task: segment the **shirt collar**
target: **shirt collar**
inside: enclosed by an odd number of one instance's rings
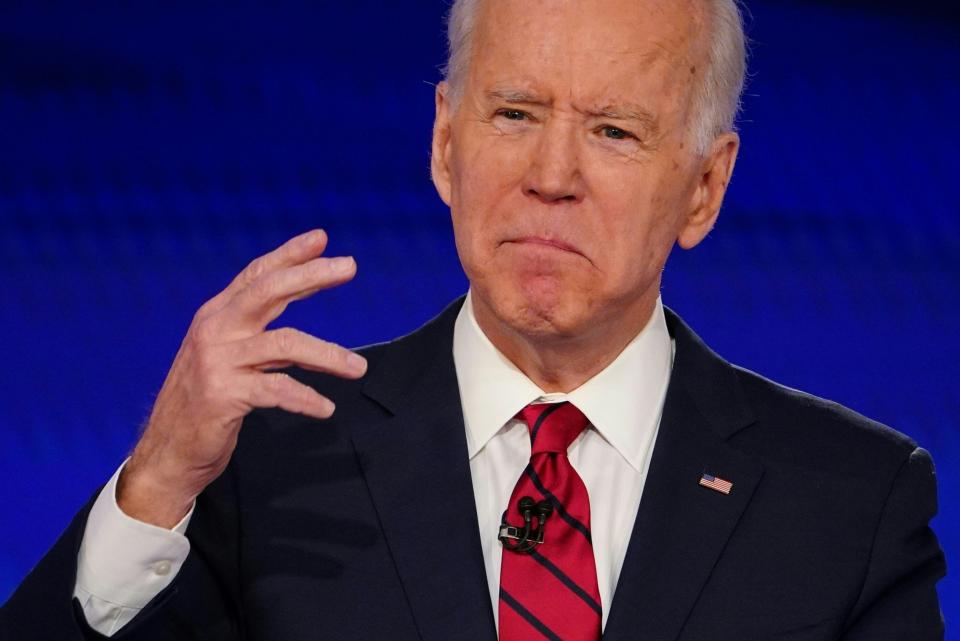
[[[672,365],[672,348],[661,301],[657,299],[654,311],[646,325],[611,364],[575,390],[566,395],[546,394],[498,350],[481,330],[474,314],[469,292],[455,322],[453,352],[465,423],[469,457],[473,458],[525,405],[538,400],[570,400],[583,412],[600,435],[612,445],[631,466],[639,472],[658,425]]]

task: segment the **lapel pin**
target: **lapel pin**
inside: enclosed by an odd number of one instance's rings
[[[699,485],[719,492],[725,495],[729,495],[732,490],[733,484],[728,480],[705,473],[704,472],[699,480]]]

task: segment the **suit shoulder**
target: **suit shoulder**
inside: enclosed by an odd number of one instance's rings
[[[733,366],[746,398],[756,415],[756,422],[752,429],[744,430],[739,440],[765,450],[769,454],[798,461],[816,461],[816,466],[846,473],[857,472],[874,473],[886,468],[894,471],[902,465],[919,446],[912,438],[886,425],[865,416],[836,402],[785,386],[744,368]]]
[[[450,369],[449,375],[453,377],[452,345],[453,325],[463,301],[462,297],[453,302],[438,315],[410,333],[390,340],[353,349],[367,360],[367,372],[358,379],[348,379],[321,372],[294,367],[286,368],[283,372],[333,401],[337,407],[336,414],[342,418],[351,417],[359,421],[375,418],[388,410],[389,403],[381,403],[392,394],[403,396],[404,386],[415,382],[440,361],[443,369]],[[271,424],[282,424],[310,420],[275,408],[255,411],[250,415],[254,419],[262,419]],[[388,390],[387,394],[382,393],[385,383]]]

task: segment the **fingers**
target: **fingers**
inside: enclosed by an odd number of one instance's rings
[[[320,255],[326,249],[328,238],[324,230],[315,229],[292,238],[276,249],[254,260],[241,271],[226,288],[202,307],[200,316],[218,311],[235,295],[265,275],[283,268],[301,264]]]
[[[333,414],[335,407],[333,402],[321,395],[311,388],[282,373],[257,374],[254,379],[250,393],[250,401],[253,406],[262,408],[275,407],[294,413],[298,413],[320,419],[327,419]]]
[[[356,264],[352,257],[318,258],[302,264],[267,273],[236,294],[224,310],[229,311],[228,318],[223,319],[227,329],[261,329],[281,314],[290,302],[306,297],[320,290],[343,284],[356,275]]]
[[[289,240],[276,249],[252,261],[234,280],[228,288],[238,290],[246,287],[264,275],[282,268],[300,264],[319,255],[325,250],[328,240],[326,232],[322,230],[311,230]]]
[[[227,357],[237,366],[263,368],[283,367],[292,364],[309,370],[323,372],[346,378],[359,378],[366,372],[367,364],[363,357],[345,348],[291,328],[282,328],[262,333],[251,338],[233,342],[223,347],[231,353]]]

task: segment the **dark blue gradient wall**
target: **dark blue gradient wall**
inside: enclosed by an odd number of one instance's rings
[[[8,595],[78,508],[112,472],[133,443],[194,310],[249,260],[300,231],[319,225],[329,230],[333,253],[356,255],[360,274],[354,283],[293,307],[282,322],[354,346],[410,331],[465,289],[446,213],[429,182],[428,153],[437,66],[443,61],[442,2],[246,3],[228,12],[206,1],[120,4],[101,8],[50,0],[0,7],[0,437],[0,601]],[[663,295],[716,349],[734,362],[847,405],[911,434],[933,453],[939,468],[942,513],[934,523],[952,562],[960,558],[960,392],[957,381],[960,352],[960,220],[957,195],[960,35],[954,18],[938,4],[803,3],[753,1],[751,6],[752,72],[742,124],[743,149],[724,213],[712,237],[693,252],[676,252],[666,270]],[[940,585],[948,624],[960,618],[960,581],[950,576]]]

